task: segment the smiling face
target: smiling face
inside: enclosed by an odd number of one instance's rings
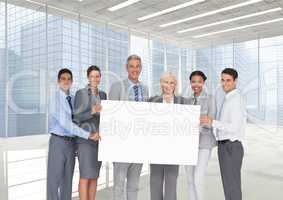
[[[160,82],[161,86],[161,88],[163,95],[174,95],[174,92],[176,88],[177,83],[175,78],[173,77],[175,76],[169,75],[168,76],[164,76],[161,80]]]
[[[133,81],[136,82],[138,82],[140,74],[142,69],[141,62],[137,59],[133,59],[129,60],[129,61],[127,65],[128,78]]]
[[[203,78],[199,75],[194,75],[196,76],[192,76],[190,83],[191,83],[191,87],[195,95],[196,94],[200,94],[203,88],[205,82]]]
[[[70,74],[68,73],[65,73],[61,74],[59,79],[58,82],[59,86],[63,91],[67,93],[70,89],[72,84],[72,78]]]
[[[236,88],[237,79],[234,80],[233,76],[232,76],[228,74],[222,73],[221,76],[221,84],[223,89],[225,93],[227,93],[231,91]]]
[[[101,77],[101,76],[100,72],[96,70],[92,70],[89,74],[88,77],[89,83],[91,87],[97,88],[100,83]]]

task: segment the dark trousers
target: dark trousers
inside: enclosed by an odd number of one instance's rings
[[[225,200],[242,200],[241,181],[241,171],[242,163],[244,152],[242,143],[240,141],[236,141],[232,142],[230,140],[226,140],[224,141],[219,141],[218,144],[218,155],[219,161],[222,180],[223,188],[224,188]]]
[[[177,179],[179,170],[179,166],[177,165],[167,165],[151,164],[150,167],[150,188],[151,200],[177,200]]]
[[[48,164],[47,175],[47,200],[72,200],[72,183],[75,161],[75,144],[74,140],[68,140],[57,136],[51,135],[49,142]]]

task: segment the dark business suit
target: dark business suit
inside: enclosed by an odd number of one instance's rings
[[[74,108],[74,121],[82,128],[87,131],[92,132],[99,132],[100,115],[99,113],[91,114],[92,108],[95,104],[100,104],[100,100],[106,100],[107,98],[106,93],[100,90],[97,96],[91,93],[91,89],[88,86],[84,88],[79,90],[78,90],[75,97]],[[91,179],[98,178],[101,166],[101,162],[98,161],[98,141],[95,142],[91,140],[81,139],[83,138],[77,138],[78,160],[79,160],[80,178]]]
[[[176,200],[177,198],[177,179],[179,170],[179,166],[177,165],[171,165],[155,164],[151,164],[150,167],[150,188],[151,200]],[[161,96],[156,96],[155,97],[151,97],[148,101],[150,102],[163,103],[163,97]],[[183,97],[178,96],[174,96],[174,104],[184,104],[185,101]],[[164,196],[163,193],[163,184],[164,186]]]

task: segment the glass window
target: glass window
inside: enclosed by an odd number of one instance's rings
[[[108,70],[109,70],[108,74],[109,82],[109,86],[114,82],[121,79],[125,79],[127,76],[125,65],[126,65],[126,60],[128,56],[129,52],[129,36],[128,32],[124,32],[116,31],[110,28],[107,28],[107,32],[108,50]]]
[[[191,94],[191,90],[189,77],[191,73],[195,67],[195,50],[193,49],[181,49],[181,72],[182,86],[182,90],[181,94],[185,96],[187,96]]]
[[[282,83],[282,70],[283,66],[282,55],[283,45],[282,40],[282,36],[278,37],[271,38],[261,39],[259,45],[259,62],[261,78],[260,81],[260,98],[261,96],[260,106],[261,110],[265,113],[265,119],[266,123],[282,125],[283,121],[282,108],[281,103],[283,99],[282,95],[283,93],[281,87],[279,87]]]
[[[240,43],[236,43],[235,46],[234,52],[235,66],[239,74],[238,82],[238,86],[242,93],[246,96],[247,106],[250,112],[256,112],[259,106],[259,87],[260,87],[259,83],[259,79],[260,73],[259,75],[258,54],[258,42],[259,41],[256,40],[252,41],[244,42]]]
[[[169,71],[175,75],[177,79],[178,81],[179,79],[179,74],[180,62],[179,58],[180,54],[180,49],[177,47],[170,45],[166,45],[166,65],[167,71]],[[181,87],[180,82],[178,83],[178,87]]]
[[[223,45],[214,47],[212,51],[213,60],[213,64],[211,67],[211,71],[207,81],[208,82],[211,84],[211,94],[215,94],[216,96],[220,95],[221,97],[222,93],[222,89],[220,85],[221,73],[221,72],[224,68],[231,67],[233,68],[233,44],[226,44],[228,45]]]
[[[0,33],[0,111],[1,109],[0,116],[0,137],[2,137],[6,136],[6,129],[5,122],[6,112],[5,114],[6,108],[6,81],[7,81],[6,77],[7,71],[6,60],[5,41],[6,34],[5,36],[6,28],[5,23],[6,17],[5,19],[6,10],[5,8],[6,6],[4,2],[0,2],[0,28],[1,26]]]
[[[152,39],[151,44],[152,63],[151,76],[152,83],[151,81],[152,94],[153,96],[156,95],[160,95],[160,78],[162,74],[163,72],[164,74],[165,64],[165,50],[164,45],[160,42]]]
[[[82,87],[87,84],[87,72],[86,74],[87,68],[91,65],[95,65],[99,67],[102,73],[102,78],[100,87],[103,91],[104,90],[106,89],[106,81],[107,79],[105,75],[106,65],[106,51],[107,39],[105,35],[106,31],[106,29],[102,26],[91,24],[82,23],[81,26],[81,39],[80,43],[81,53],[81,63],[83,72],[82,73]]]
[[[131,40],[130,44],[131,44],[130,50],[131,54],[135,54],[140,56],[142,60],[142,67],[141,80],[145,85],[149,85],[150,77],[149,78],[150,61],[149,48],[149,44],[148,39],[141,37],[133,35],[131,35]]]
[[[45,22],[46,18],[43,7],[39,7],[34,10],[29,9],[10,4],[8,4],[7,13],[8,18],[7,23],[8,64],[9,74],[9,89],[8,124],[8,136],[20,136],[37,134],[41,133],[45,133],[46,128],[45,124],[46,116],[45,112],[46,98],[46,86],[44,81],[45,79],[45,72],[47,65],[46,38],[41,33],[46,30]],[[29,127],[25,125],[29,123]]]
[[[212,61],[212,50],[209,48],[202,48],[200,49],[196,49],[196,69],[202,71],[208,77],[210,77],[210,70],[213,65]],[[210,88],[211,88],[211,84],[208,79],[208,82],[207,80],[206,84],[208,88],[208,93],[210,93],[212,92]]]

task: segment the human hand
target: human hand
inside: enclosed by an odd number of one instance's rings
[[[92,110],[91,114],[93,114],[101,112],[102,108],[101,104],[97,104],[93,106],[92,105]]]
[[[204,125],[211,126],[213,121],[213,118],[212,118],[208,116],[201,116],[200,119],[200,125]]]
[[[101,140],[101,138],[99,132],[92,132],[89,137],[90,140],[97,141]]]

